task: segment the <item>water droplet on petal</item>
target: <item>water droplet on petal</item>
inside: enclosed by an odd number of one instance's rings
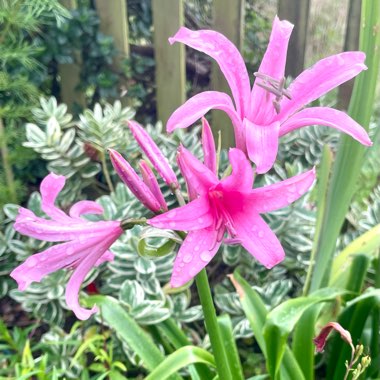
[[[196,247],[195,245],[194,251],[199,251],[200,247],[197,245]]]
[[[28,258],[26,262],[26,265],[30,268],[34,267],[34,265],[35,267],[37,263],[37,259],[34,257],[32,256]]]
[[[261,239],[262,238],[264,237],[264,233],[261,229],[258,233],[258,235]]]
[[[191,253],[188,253],[184,255],[183,260],[184,263],[188,263],[192,260],[192,256],[193,257]]]
[[[191,267],[189,270],[190,277],[191,276],[195,276],[198,272],[197,268],[195,267]]]
[[[211,260],[212,256],[211,258],[211,253],[208,251],[203,251],[200,255],[201,260],[208,263]]]

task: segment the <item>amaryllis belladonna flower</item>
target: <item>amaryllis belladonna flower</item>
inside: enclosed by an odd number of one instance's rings
[[[221,244],[225,233],[238,242],[260,262],[269,269],[284,259],[284,251],[278,239],[263,219],[260,214],[287,206],[299,198],[310,188],[315,178],[315,169],[278,183],[260,188],[252,189],[254,177],[250,163],[243,152],[235,148],[228,151],[233,174],[219,181],[216,174],[203,164],[184,148],[180,146],[178,156],[178,162],[184,177],[198,197],[186,205],[172,210],[148,220],[149,224],[159,228],[189,231],[179,251],[175,260],[171,281],[172,287],[179,287],[189,281],[211,261]]]
[[[113,259],[113,254],[108,250],[123,232],[119,221],[100,221],[94,222],[83,219],[82,214],[103,214],[103,208],[95,202],[89,201],[79,201],[72,206],[68,215],[55,206],[55,200],[65,183],[65,177],[50,173],[42,182],[40,188],[42,200],[42,209],[50,219],[38,217],[31,211],[21,207],[13,227],[20,233],[41,240],[52,242],[63,242],[27,258],[25,262],[13,270],[10,275],[17,281],[19,290],[23,291],[33,282],[39,282],[42,278],[51,273],[64,268],[74,270],[66,288],[66,301],[68,306],[78,318],[83,320],[89,318],[97,309],[95,305],[91,310],[81,307],[78,299],[80,287],[86,276],[93,267]]]
[[[192,97],[174,112],[167,122],[167,129],[170,133],[174,129],[188,127],[211,109],[219,109],[227,113],[231,119],[234,129],[236,146],[247,153],[250,159],[256,164],[258,173],[265,173],[272,167],[277,155],[279,138],[284,135],[298,128],[311,125],[321,125],[331,127],[346,133],[365,145],[370,146],[371,142],[365,130],[345,113],[328,107],[314,107],[302,109],[308,104],[343,83],[354,77],[367,67],[364,64],[365,54],[361,52],[346,52],[323,59],[297,77],[286,90],[284,86],[284,75],[288,43],[294,25],[286,21],[281,21],[276,17],[274,21],[269,43],[251,92],[249,76],[242,57],[236,47],[220,33],[210,30],[192,31],[182,26],[169,43],[180,42],[207,54],[216,60],[231,89],[234,103],[227,94],[215,91],[206,91]]]

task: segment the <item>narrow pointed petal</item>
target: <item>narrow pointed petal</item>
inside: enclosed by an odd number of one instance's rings
[[[83,239],[96,233],[100,233],[103,231],[113,227],[116,222],[106,221],[92,222],[81,220],[77,220],[69,219],[69,222],[63,223],[52,220],[48,220],[38,217],[31,211],[20,207],[14,226],[14,229],[20,233],[37,239],[52,242],[59,242],[78,239]]]
[[[128,187],[136,197],[138,199],[149,209],[154,212],[159,212],[161,207],[158,201],[152,193],[148,187],[138,175],[127,161],[122,157],[120,153],[112,149],[109,149],[110,158],[114,168],[122,180]]]
[[[221,181],[224,188],[229,188],[235,190],[243,191],[251,190],[253,185],[254,177],[254,173],[251,164],[244,153],[240,150],[235,148],[229,149],[229,160],[232,167],[232,174]]]
[[[55,206],[55,201],[59,193],[63,188],[65,184],[65,177],[51,173],[42,180],[40,187],[41,197],[41,207],[44,212],[53,219],[57,220],[65,221],[69,220],[68,216],[61,210]]]
[[[76,203],[71,207],[69,213],[70,217],[75,218],[79,218],[83,215],[88,214],[102,214],[104,211],[102,206],[97,203],[93,201],[88,201],[84,200]]]
[[[231,89],[235,102],[238,113],[242,118],[248,108],[250,93],[250,83],[248,73],[244,61],[237,48],[226,37],[219,33],[211,30],[206,30],[192,31],[182,26],[178,31],[169,41],[172,45],[175,42],[181,42],[192,48],[205,53],[215,59],[224,75]]]
[[[224,111],[230,118],[234,128],[236,146],[240,148],[244,145],[244,131],[242,125],[241,118],[236,111],[231,99],[227,94],[215,91],[205,91],[190,98],[171,115],[167,123],[166,129],[169,133],[178,128],[186,128],[198,120],[212,109]]]
[[[349,135],[362,144],[370,147],[372,143],[365,129],[359,124],[345,113],[341,111],[326,107],[314,107],[310,108],[307,108],[293,115],[280,126],[280,137],[296,129],[307,126],[314,125],[321,125],[333,128],[343,132]]]
[[[310,188],[313,184],[316,176],[315,171],[315,167],[313,169],[304,173],[292,177],[286,180],[273,184],[252,190],[246,199],[248,203],[256,212],[263,213],[273,211],[287,206],[303,196]]]
[[[211,229],[203,229],[196,231],[191,231],[189,232],[180,249],[175,260],[171,280],[171,286],[174,288],[182,286],[192,279],[210,262],[217,252],[222,242],[217,240],[218,231]]]
[[[276,122],[269,125],[257,125],[251,122],[247,119],[245,119],[247,152],[249,157],[256,165],[256,170],[258,174],[263,174],[270,170],[275,162],[278,150],[280,123]]]
[[[178,152],[177,159],[182,173],[187,180],[188,183],[191,182],[193,187],[199,195],[205,194],[211,186],[215,185],[218,181],[216,174],[209,169],[202,163],[190,152],[182,146],[180,146]]]
[[[139,164],[141,174],[142,174],[143,179],[144,183],[148,186],[152,193],[155,197],[161,206],[162,211],[167,211],[168,207],[166,203],[163,195],[157,180],[156,177],[148,164],[143,160],[141,160]]]
[[[167,159],[153,140],[145,130],[138,123],[133,121],[129,121],[128,125],[134,137],[138,143],[141,148],[144,152],[160,175],[170,188],[178,188],[179,186],[176,176]]]
[[[182,159],[180,159],[180,155],[177,155],[176,160],[177,160],[177,164],[185,181],[187,190],[188,198],[189,201],[193,200],[198,198],[198,195],[201,195],[206,193],[206,189],[205,188],[201,190],[200,189],[193,179],[194,178],[193,174],[184,167],[184,164]]]
[[[210,211],[210,206],[207,196],[198,198],[183,206],[159,215],[147,221],[147,223],[155,227],[160,228],[187,231],[203,229],[210,226],[214,221],[213,217]]]
[[[202,118],[202,144],[204,159],[204,163],[213,173],[217,174],[216,151],[214,138],[212,133],[211,128],[208,122],[205,118]]]
[[[302,108],[309,103],[323,95],[343,83],[351,79],[367,68],[364,63],[365,59],[365,54],[361,52],[346,52],[328,57],[317,62],[315,65],[301,73],[292,83],[288,89],[292,97],[291,101],[285,97],[281,103],[281,111],[277,118],[280,121],[284,121],[290,116]]]
[[[285,20],[282,21],[276,16],[273,23],[272,30],[268,46],[258,71],[259,73],[267,75],[277,80],[281,80],[285,75],[286,58],[289,41],[294,25]],[[264,89],[258,86],[256,82],[261,80],[256,78],[251,95],[251,111],[249,119],[254,121],[256,123],[266,124],[266,121],[271,119],[276,114],[272,102],[275,97],[275,94],[270,94]]]
[[[258,215],[247,214],[243,212],[233,214],[234,227],[237,233],[236,238],[240,240],[243,247],[250,253],[262,264],[269,269],[281,262],[285,258],[285,253],[277,237],[261,217]]]

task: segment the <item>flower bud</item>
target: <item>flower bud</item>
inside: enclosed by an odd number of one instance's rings
[[[149,188],[138,175],[127,161],[122,157],[120,153],[112,149],[109,149],[109,152],[112,164],[119,176],[137,198],[143,203],[145,207],[156,213],[160,212],[161,208],[160,204]]]
[[[178,181],[175,174],[173,170],[170,166],[167,159],[153,140],[145,130],[138,123],[133,121],[129,121],[128,125],[134,137],[139,145],[151,162],[160,175],[171,189],[175,189],[179,187]]]

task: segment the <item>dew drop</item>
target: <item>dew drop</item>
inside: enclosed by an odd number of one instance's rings
[[[30,256],[26,262],[26,265],[30,268],[34,267],[34,265],[35,267],[37,263],[37,259],[35,257],[31,256],[31,258]]]
[[[191,276],[195,276],[198,272],[197,268],[195,267],[191,267],[189,270],[190,277]]]
[[[210,252],[208,251],[203,251],[200,255],[201,260],[205,262],[209,262],[211,259],[212,258]]]
[[[188,263],[191,262],[192,258],[192,254],[190,253],[188,253],[184,255],[183,260],[184,263]]]
[[[199,251],[200,248],[198,244],[196,247],[195,245],[194,251]]]
[[[264,232],[263,231],[259,231],[258,234],[259,237],[262,238],[264,237]]]

